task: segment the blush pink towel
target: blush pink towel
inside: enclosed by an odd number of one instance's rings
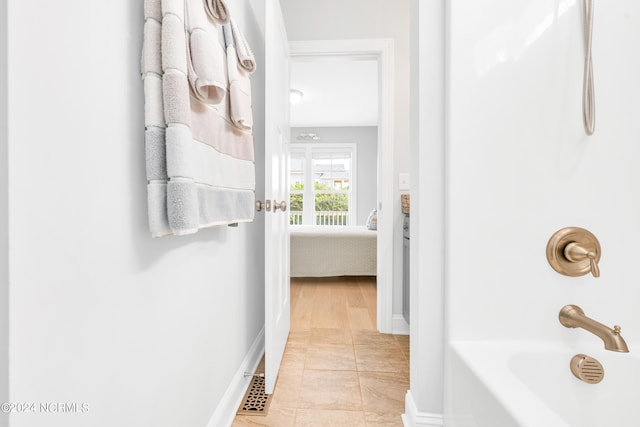
[[[216,23],[225,24],[229,22],[230,16],[226,5],[224,0],[205,0],[205,9],[209,17]]]
[[[248,131],[252,130],[253,123],[252,118],[251,85],[249,77],[250,72],[240,66],[239,60],[236,50],[236,39],[233,32],[234,23],[232,20],[231,24],[223,26],[223,33],[226,46],[227,58],[227,70],[229,82],[229,112],[230,118],[234,125],[240,129]]]

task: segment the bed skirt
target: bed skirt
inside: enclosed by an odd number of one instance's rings
[[[291,259],[291,277],[318,277],[341,276],[375,276],[377,272],[377,231],[369,230],[364,226],[311,226],[297,225],[290,227]]]

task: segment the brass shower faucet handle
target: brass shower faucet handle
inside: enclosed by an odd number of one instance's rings
[[[552,235],[548,242],[546,252],[547,259],[554,270],[564,275],[571,276],[580,276],[590,273],[595,277],[600,277],[600,270],[598,264],[600,259],[601,251],[600,245],[596,237],[589,231],[579,227],[567,227],[558,231]]]
[[[596,259],[596,254],[587,250],[577,242],[572,242],[567,245],[564,250],[564,254],[565,258],[574,263],[583,261],[588,258],[591,272],[594,277],[599,277],[600,273],[598,265]]]

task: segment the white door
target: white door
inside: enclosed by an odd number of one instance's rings
[[[286,33],[280,7],[279,0],[265,0],[265,109],[265,230],[265,388],[267,394],[272,394],[276,383],[279,369],[290,328],[290,315],[289,226],[288,203],[289,199],[288,178],[289,108],[289,53]]]

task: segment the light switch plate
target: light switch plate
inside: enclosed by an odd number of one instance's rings
[[[410,188],[410,182],[409,173],[400,173],[399,176],[399,190],[409,190]]]

